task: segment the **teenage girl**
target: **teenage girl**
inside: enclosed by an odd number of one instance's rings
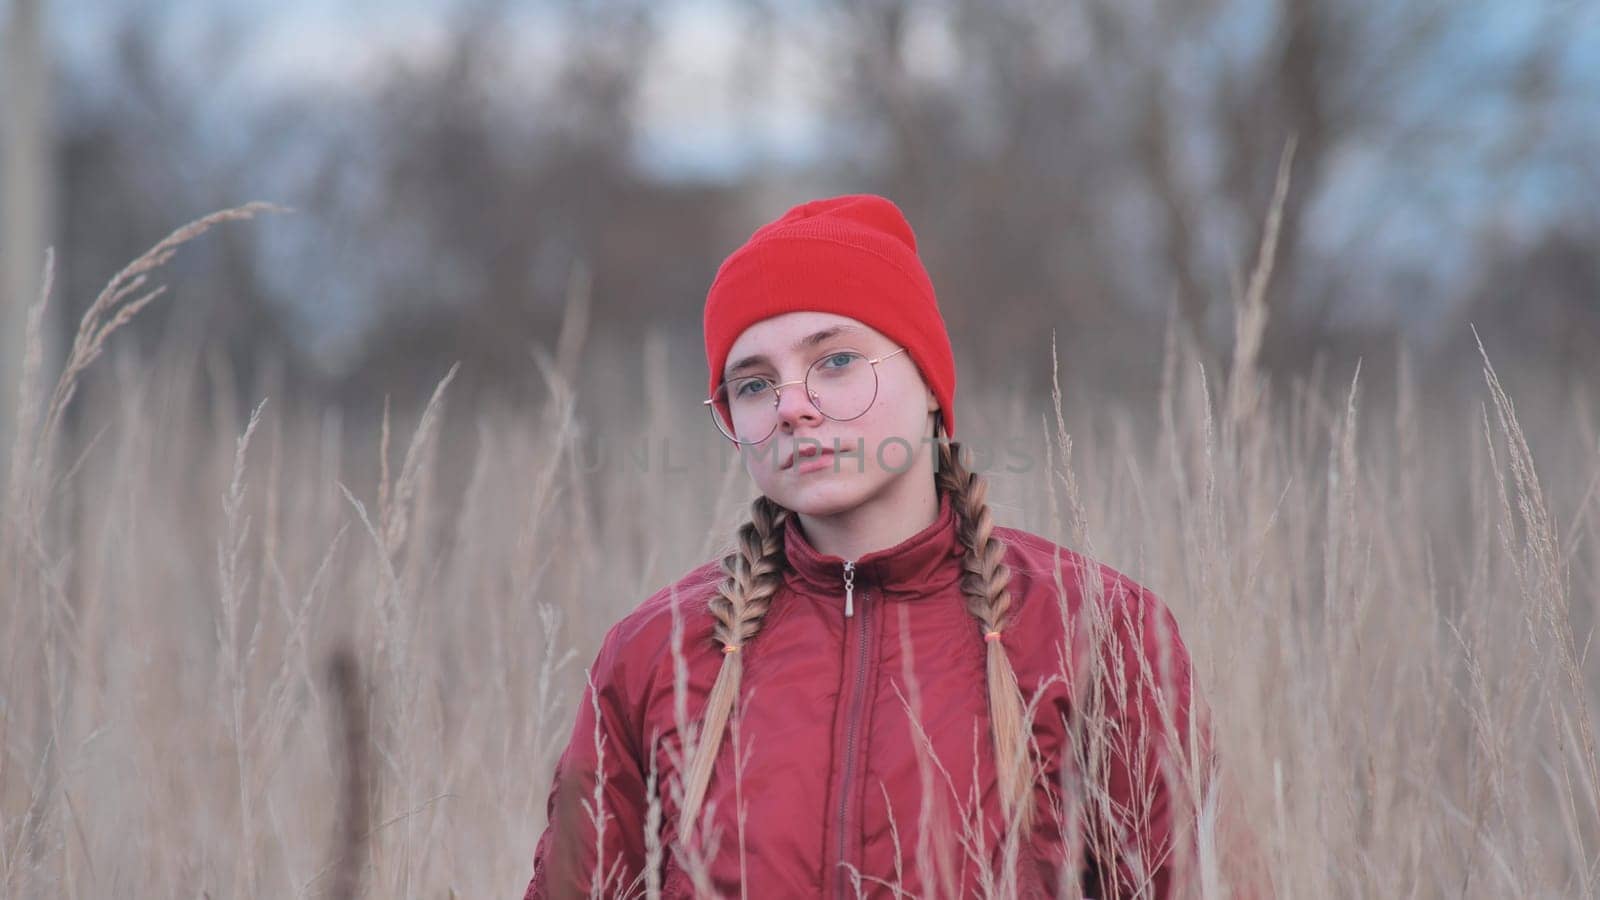
[[[953,438],[956,374],[948,336],[909,224],[894,203],[875,195],[847,195],[800,204],[758,230],[723,262],[703,309],[711,421],[739,451],[759,493],[732,551],[661,589],[608,631],[594,661],[569,744],[557,764],[526,897],[696,896],[771,897],[1174,896],[1190,882],[1196,846],[1194,800],[1203,796],[1208,741],[1191,696],[1191,665],[1172,614],[1154,595],[1125,576],[1033,534],[994,523],[983,478],[965,467]]]

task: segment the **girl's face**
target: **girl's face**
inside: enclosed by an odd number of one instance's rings
[[[745,329],[731,347],[722,379],[760,377],[747,390],[781,383],[775,431],[760,443],[739,445],[746,468],[763,494],[785,507],[807,515],[824,516],[849,510],[909,477],[932,480],[932,412],[939,409],[937,398],[924,382],[908,352],[876,330],[852,318],[829,313],[801,311],[768,318]],[[820,393],[828,390],[828,373],[850,364],[876,369],[877,393],[860,416],[844,421],[827,418],[806,396],[803,380],[814,363],[819,363],[811,386]],[[842,355],[851,350],[865,360]],[[864,361],[884,358],[873,367]],[[816,448],[818,456],[805,455]]]

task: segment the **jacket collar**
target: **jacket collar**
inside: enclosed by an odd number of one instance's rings
[[[939,492],[939,514],[931,524],[896,545],[867,553],[856,560],[854,584],[859,587],[867,583],[887,592],[900,593],[925,592],[944,587],[958,580],[963,572],[961,559],[966,549],[958,539],[956,517],[948,493]],[[843,591],[843,557],[819,552],[806,537],[801,529],[798,515],[790,515],[785,522],[785,548],[788,564],[783,578],[792,587],[830,596]]]

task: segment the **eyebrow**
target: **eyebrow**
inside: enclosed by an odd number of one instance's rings
[[[814,347],[842,334],[860,335],[865,333],[863,329],[852,325],[840,324],[823,329],[800,339],[794,345],[793,349],[797,351]],[[725,378],[742,369],[771,362],[765,355],[757,354],[742,358],[725,369]]]

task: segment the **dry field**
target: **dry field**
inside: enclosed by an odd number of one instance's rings
[[[117,328],[144,303],[145,280],[186,240],[253,207],[202,220],[117,277],[85,319],[59,379],[32,366],[35,404],[19,414],[0,534],[0,895],[8,897],[516,897],[526,883],[553,762],[566,741],[586,667],[605,628],[660,586],[728,547],[750,498],[747,476],[721,459],[694,397],[676,389],[659,343],[644,347],[648,377],[633,408],[610,408],[573,384],[586,325],[578,302],[554,354],[529,364],[549,389],[541,408],[452,408],[448,375],[427,409],[400,414],[372,436],[331,415],[280,414],[265,391],[243,416],[231,408],[229,374],[198,351],[143,362],[118,350]],[[1075,406],[1071,384],[1056,399],[998,395],[972,380],[962,384],[966,433],[1010,436],[1029,463],[988,471],[995,516],[1101,558],[1155,589],[1177,613],[1215,719],[1218,751],[1283,897],[1568,897],[1600,895],[1600,763],[1589,647],[1595,600],[1597,431],[1582,402],[1520,420],[1487,355],[1468,402],[1424,395],[1405,377],[1370,403],[1366,376],[1269,385],[1253,366],[1264,315],[1261,266],[1237,303],[1237,346],[1225,373],[1204,369],[1173,339],[1164,346],[1166,385],[1155,406]],[[1208,865],[1205,894],[1228,895],[1228,867]]]

